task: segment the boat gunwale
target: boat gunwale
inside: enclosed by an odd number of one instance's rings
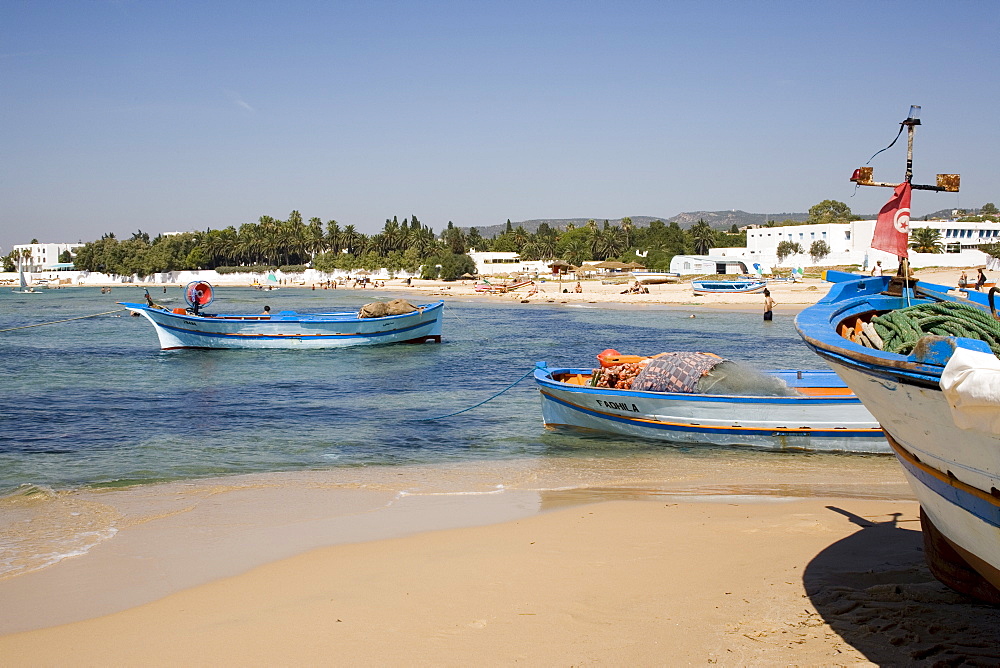
[[[939,380],[945,365],[918,359],[913,353],[906,355],[866,347],[842,337],[836,330],[837,324],[849,317],[852,312],[858,315],[867,312],[883,313],[898,309],[903,298],[884,294],[884,289],[889,286],[890,277],[866,277],[858,275],[856,280],[848,280],[836,283],[826,297],[799,313],[795,320],[795,328],[805,344],[825,359],[831,360],[867,374],[939,389]],[[930,284],[921,286],[924,296],[915,296],[909,305],[928,303],[940,303],[945,297],[946,286]],[[945,338],[956,348],[990,352],[984,341],[971,338],[950,336]],[[955,298],[957,302],[983,307],[974,300]],[[847,285],[863,291],[843,296]],[[877,287],[869,288],[865,284],[871,282]]]
[[[206,322],[245,322],[255,324],[273,324],[277,325],[300,322],[317,323],[373,322],[418,316],[442,308],[445,300],[439,301],[416,306],[417,310],[408,313],[366,318],[357,317],[357,312],[319,313],[278,312],[269,316],[261,314],[220,314],[196,315],[189,313],[180,314],[164,308],[153,308],[146,304],[126,302],[117,302],[129,310],[156,314],[176,319],[185,319]],[[320,317],[323,316],[341,316],[346,317]]]
[[[710,403],[743,403],[800,405],[805,404],[859,404],[860,400],[856,395],[796,396],[699,394],[695,393],[665,392],[597,387],[580,385],[557,380],[553,376],[559,373],[576,374],[590,374],[594,370],[581,368],[551,368],[547,366],[536,366],[534,377],[539,384],[549,384],[561,390],[589,394],[595,394],[625,398],[638,397],[649,399]]]
[[[859,428],[839,427],[819,427],[751,426],[696,423],[692,421],[678,422],[646,416],[641,417],[611,413],[576,404],[541,390],[542,397],[577,411],[611,421],[636,425],[652,429],[718,434],[730,434],[737,433],[749,436],[804,435],[816,438],[881,438],[884,434],[882,427],[863,427]]]

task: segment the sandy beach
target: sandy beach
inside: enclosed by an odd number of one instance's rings
[[[85,514],[87,503],[119,516],[120,534],[80,556],[0,582],[0,655],[11,665],[230,665],[343,664],[366,665],[869,665],[936,665],[960,657],[993,657],[1000,612],[961,597],[935,581],[923,564],[917,505],[890,457],[842,457],[822,463],[794,456],[696,464],[672,471],[661,460],[633,461],[612,487],[598,484],[612,463],[527,463],[483,471],[466,493],[436,493],[437,486],[469,471],[435,471],[436,484],[420,472],[401,472],[413,494],[401,494],[371,470],[334,484],[328,472],[281,474],[75,493],[66,514]],[[491,482],[498,477],[507,483],[501,491]]]
[[[970,602],[940,586],[923,567],[915,502],[817,498],[761,502],[689,502],[652,497],[578,505],[498,525],[422,533],[409,537],[319,549],[173,594],[151,603],[95,619],[0,638],[0,653],[13,665],[269,665],[308,664],[393,665],[859,665],[938,665],[956,657],[995,659],[995,630],[1000,612]]]
[[[500,300],[528,303],[655,305],[671,305],[681,307],[717,307],[739,310],[762,310],[763,298],[761,294],[694,294],[689,279],[694,277],[686,277],[681,282],[645,285],[649,292],[640,294],[622,294],[632,285],[627,278],[618,279],[623,283],[593,279],[581,281],[582,293],[575,293],[576,280],[557,281],[546,279],[504,294],[486,294],[475,290],[476,281],[471,280],[450,282],[415,280],[408,287],[404,280],[385,281],[385,287],[360,289],[346,288],[366,293],[403,290],[410,293],[445,298]],[[794,313],[809,305],[814,304],[828,292],[830,284],[816,276],[807,276],[802,282],[770,281],[767,287],[776,303],[775,313]],[[913,276],[927,282],[950,286],[955,286],[962,270],[950,268],[928,268],[915,271]],[[494,285],[503,285],[504,279],[490,279]],[[974,268],[969,268],[970,274],[975,274]]]

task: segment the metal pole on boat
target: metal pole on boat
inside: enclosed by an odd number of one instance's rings
[[[914,135],[916,126],[922,124],[919,119],[920,105],[911,105],[908,117],[902,124],[907,127],[908,140],[907,151],[907,160],[905,178],[905,182],[912,182],[913,144]]]
[[[920,105],[911,105],[907,119],[901,123],[907,128],[907,158],[905,176],[905,182],[910,183],[912,188],[913,143],[916,126],[921,124],[919,117],[920,109]],[[902,277],[904,284],[904,288],[908,288],[907,284],[911,275],[908,256],[904,256],[900,258],[898,275]],[[908,306],[910,298],[910,289],[903,290]]]

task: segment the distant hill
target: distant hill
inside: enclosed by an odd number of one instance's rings
[[[639,216],[630,216],[635,227],[646,227],[652,222],[658,220],[668,223],[676,221],[681,228],[688,228],[702,219],[714,229],[729,230],[734,224],[738,227],[755,224],[762,225],[769,221],[783,221],[787,220],[804,221],[808,219],[808,213],[786,213],[764,214],[749,213],[741,210],[714,211],[704,211],[680,213],[671,217]],[[535,219],[510,222],[515,229],[520,225],[529,233],[534,233],[542,223],[547,223],[551,228],[563,230],[570,224],[579,227],[585,226],[590,218],[572,218],[568,219]],[[476,228],[484,238],[490,238],[502,234],[506,227],[506,223]],[[620,225],[621,218],[612,219],[594,218],[601,227],[606,219],[612,225]]]
[[[646,227],[652,222],[658,220],[668,223],[675,222],[683,229],[689,228],[700,220],[704,220],[713,229],[727,231],[735,224],[737,228],[749,225],[763,225],[770,221],[780,223],[787,220],[802,222],[808,220],[808,213],[751,213],[740,210],[728,210],[724,211],[705,211],[683,212],[670,217],[656,216],[630,216],[635,227]],[[570,224],[579,227],[585,226],[590,218],[570,218],[568,219],[534,219],[519,221],[510,221],[513,227],[523,226],[528,233],[534,233],[543,222],[553,228],[563,230]],[[490,238],[502,234],[506,226],[505,224],[476,227],[483,237]],[[948,219],[953,217],[953,209],[943,209],[925,215],[929,218],[941,218]],[[594,218],[601,227],[607,219],[611,225],[620,225],[621,218]],[[863,219],[876,219],[877,213],[856,213]],[[979,208],[967,209],[969,215],[978,215]],[[916,220],[922,220],[926,216],[919,216]],[[465,232],[470,228],[464,227]]]
[[[955,217],[954,213],[956,209],[952,208],[946,208],[925,215],[927,216],[920,216],[916,219],[921,220],[926,218],[931,219],[951,219]],[[980,208],[970,208],[962,210],[966,212],[964,215],[973,216],[980,214]]]

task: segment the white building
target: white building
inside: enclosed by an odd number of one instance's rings
[[[744,257],[751,263],[792,266],[865,264],[866,259],[869,266],[881,259],[884,266],[895,266],[897,257],[871,248],[876,220],[861,220],[848,223],[787,226],[748,230]],[[938,254],[909,252],[910,262],[913,267],[938,266],[969,266],[986,263],[988,256],[977,249],[982,245],[1000,241],[1000,223],[987,222],[925,221],[911,220],[910,230],[927,227],[938,230],[945,253]],[[804,252],[786,258],[780,264],[777,259],[777,245],[784,241],[798,243]],[[809,255],[813,242],[824,240],[831,252],[814,263]],[[725,251],[726,256],[733,257],[735,249],[710,249],[713,254]]]
[[[59,257],[68,250],[72,255],[78,249],[85,245],[81,243],[36,243],[32,244],[13,245],[12,250],[26,252],[26,256],[21,261],[21,268],[26,271],[33,272],[43,271],[49,269],[54,269],[60,262]]]
[[[552,273],[547,262],[536,260],[522,260],[516,252],[478,252],[472,249],[468,254],[476,264],[478,274],[482,276],[494,276],[502,274],[527,274],[535,276],[539,276]]]

